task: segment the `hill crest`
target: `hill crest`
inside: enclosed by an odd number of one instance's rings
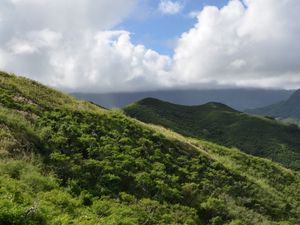
[[[124,112],[128,115],[144,122],[163,126],[186,136],[203,139],[230,147],[236,147],[244,151],[249,154],[268,158],[281,163],[285,166],[299,170],[300,168],[300,129],[294,126],[282,123],[271,118],[262,117],[251,115],[237,111],[221,103],[209,103],[197,106],[184,106],[166,102],[156,99],[148,98],[130,105],[124,108]],[[286,154],[280,153],[285,152]]]
[[[238,111],[230,107],[225,104],[218,102],[208,102],[203,104],[195,105],[190,105],[190,106],[178,104],[173,103],[165,101],[155,98],[147,97],[149,98],[145,98],[134,103],[132,104],[149,105],[167,105],[177,107],[195,109],[212,109],[222,111],[234,112],[238,112]]]

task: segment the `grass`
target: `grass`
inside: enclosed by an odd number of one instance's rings
[[[170,130],[160,127],[143,123],[128,117],[119,111],[109,111],[88,103],[80,101],[27,79],[3,73],[0,77],[0,88],[7,93],[0,98],[0,150],[6,154],[1,154],[0,165],[0,224],[7,224],[223,224],[296,224],[299,219],[296,213],[299,209],[299,173],[287,169],[272,161],[250,156],[237,150],[183,136]]]

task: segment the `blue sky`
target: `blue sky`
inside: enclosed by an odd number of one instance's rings
[[[149,48],[153,49],[162,54],[173,55],[174,47],[176,39],[179,38],[182,33],[188,31],[196,22],[196,18],[192,18],[189,14],[194,11],[201,11],[204,6],[211,5],[221,8],[228,3],[228,0],[186,0],[176,1],[183,4],[183,9],[178,13],[172,15],[164,14],[157,9],[161,0],[141,0],[138,10],[143,15],[129,17],[119,25],[118,24],[117,29],[122,29],[127,30],[132,33],[131,39],[134,44],[142,44]]]

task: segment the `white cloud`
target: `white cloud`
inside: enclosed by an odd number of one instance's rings
[[[224,7],[220,9],[210,6],[204,8],[197,16],[198,21],[192,29],[182,35],[175,50],[174,61],[174,71],[177,75],[177,82],[186,85],[198,83],[213,83],[221,85],[256,86],[269,87],[292,88],[300,86],[300,65],[299,61],[300,57],[300,1],[296,0],[286,0],[282,1],[272,0],[245,0],[243,3],[238,0],[232,0]]]
[[[28,32],[25,36],[26,36],[25,39],[19,39],[13,38],[7,45],[10,52],[17,55],[20,54],[32,54],[37,52],[41,49],[48,48],[52,48],[56,47],[58,43],[62,38],[62,37],[61,33],[54,32],[50,30],[46,29],[44,30]]]
[[[246,0],[242,2],[238,0],[232,0],[224,7],[220,9],[212,6],[205,7],[202,11],[197,13],[197,23],[188,31],[182,34],[175,45],[175,53],[173,57],[165,56],[143,46],[133,44],[130,39],[130,32],[123,30],[114,30],[114,26],[131,13],[136,6],[138,0],[65,0],[1,0],[0,5],[0,69],[25,75],[53,86],[72,91],[90,91],[97,92],[146,90],[158,88],[185,86],[199,87],[234,86],[257,87],[299,88],[300,84],[300,0]]]
[[[18,32],[26,30],[39,30],[47,28],[56,31],[64,32],[68,31],[70,32],[77,31],[86,27],[96,29],[109,29],[120,21],[130,13],[139,0],[62,0],[0,0],[0,8],[3,8],[2,12],[6,18],[6,21],[12,26],[11,30],[6,27],[6,31],[10,31],[14,30]]]
[[[149,89],[149,87],[168,86],[168,72],[171,66],[171,57],[161,55],[154,51],[146,48],[142,45],[132,45],[130,38],[130,33],[122,30],[113,30],[113,27],[134,10],[138,0],[68,0],[64,1],[58,0],[1,0],[0,5],[0,14],[4,19],[0,27],[0,69],[25,75],[31,78],[56,87],[72,91],[92,91],[96,92],[115,91],[127,91]]]
[[[1,69],[22,74],[51,85],[70,90],[105,91],[113,91],[141,89],[151,86],[167,85],[166,75],[171,63],[171,59],[141,45],[133,45],[130,40],[130,34],[126,31],[115,31],[111,29],[133,10],[138,1],[134,0],[68,0],[64,1],[58,0],[2,0],[0,4],[0,16],[4,19],[0,27],[0,63]]]
[[[0,52],[0,56],[5,54],[6,62],[6,67],[23,74],[27,74],[32,78],[62,89],[73,91],[88,91],[97,92],[141,90],[159,86],[164,87],[168,86],[169,74],[168,72],[171,66],[171,61],[170,57],[161,55],[154,51],[146,48],[142,45],[133,45],[130,40],[130,33],[122,30],[104,31],[85,31],[77,34],[76,38],[71,40],[64,37],[59,33],[46,29],[48,30],[34,31],[30,32],[22,39],[13,38],[8,44],[5,52]]]
[[[156,86],[160,83],[163,86],[168,85],[168,70],[172,60],[166,56],[162,56],[155,52],[140,45],[135,46],[130,41],[130,34],[125,31],[102,31],[95,34],[87,35],[84,39],[79,48],[63,48],[61,51],[57,50],[51,56],[51,62],[57,76],[50,82],[58,86],[66,87],[73,90],[79,89],[83,91],[126,91],[146,89],[150,86]]]
[[[161,0],[159,6],[159,11],[163,13],[164,14],[173,14],[171,15],[179,13],[183,8],[183,3],[179,1],[163,0]]]

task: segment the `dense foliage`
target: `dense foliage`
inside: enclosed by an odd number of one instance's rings
[[[107,111],[89,103],[80,102],[70,97],[23,78],[0,73],[1,99],[0,104],[0,224],[218,224],[296,224],[299,220],[298,214],[300,207],[300,175],[271,162],[244,154],[239,151],[200,141],[186,138],[158,127],[149,126],[124,116],[121,112]]]
[[[249,154],[262,157],[268,158],[280,163],[287,167],[300,171],[300,129],[295,125],[290,125],[279,122],[271,118],[265,118],[242,113],[232,109],[225,105],[218,103],[208,103],[204,105],[196,106],[184,106],[173,104],[155,99],[148,98],[134,104],[130,105],[124,109],[127,115],[134,117],[147,123],[151,123],[164,126],[184,135],[207,140],[229,147],[236,147]]]

